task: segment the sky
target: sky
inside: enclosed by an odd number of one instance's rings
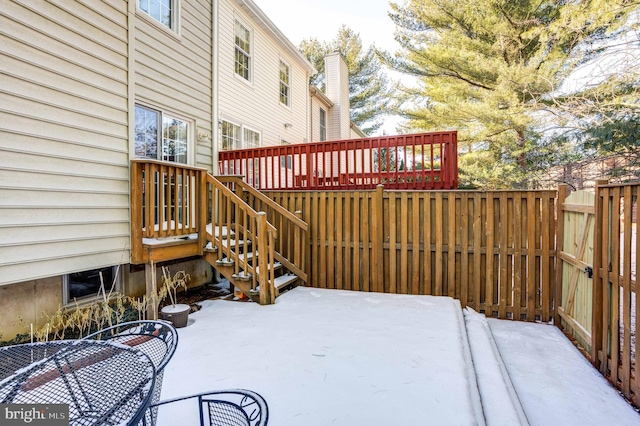
[[[360,35],[365,47],[375,44],[379,48],[395,51],[397,46],[393,38],[395,26],[387,14],[390,9],[388,0],[349,1],[339,0],[327,0],[320,2],[316,0],[253,0],[289,39],[297,46],[302,39],[309,38],[317,38],[321,41],[330,41],[335,37],[341,25],[345,24]]]

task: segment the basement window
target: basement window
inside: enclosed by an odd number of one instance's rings
[[[103,295],[101,287],[101,283],[100,274],[102,274],[102,282],[104,282],[104,294],[108,297],[111,292],[122,292],[122,268],[118,273],[118,269],[115,265],[109,267],[101,268],[79,272],[68,274],[63,276],[63,302],[65,305],[84,300],[103,300]]]

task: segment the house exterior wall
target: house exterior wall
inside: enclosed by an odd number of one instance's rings
[[[312,95],[310,99],[310,133],[311,135],[310,142],[321,142],[320,133],[320,107],[326,112],[326,117],[327,141],[329,134],[329,130],[331,127],[331,118],[330,113],[332,105],[328,99],[320,93],[314,93],[312,88]]]
[[[303,143],[309,140],[307,120],[309,94],[308,90],[309,70],[310,65],[300,63],[299,55],[294,55],[282,46],[273,33],[267,28],[270,22],[265,22],[256,12],[256,7],[244,1],[228,0],[221,0],[219,4],[219,62],[218,66],[219,88],[218,106],[220,119],[244,126],[261,133],[261,146],[278,145],[283,141],[290,143]],[[235,41],[234,36],[236,18],[251,32],[251,82],[247,81],[235,73],[234,63]],[[290,74],[290,106],[285,106],[280,102],[279,91],[279,69],[281,60],[289,66]],[[285,127],[285,123],[292,125]]]
[[[128,59],[127,4],[123,2],[17,2],[3,2],[0,14],[0,74],[0,285],[54,276],[69,272],[117,264],[128,259],[129,225]]]

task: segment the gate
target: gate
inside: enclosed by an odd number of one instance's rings
[[[558,305],[556,315],[557,324],[567,331],[584,347],[589,351],[591,347],[592,313],[594,227],[595,205],[595,193],[586,191],[576,191],[567,197],[567,186],[562,184],[559,188],[558,197],[558,224],[557,247],[558,251],[557,276],[556,282],[561,283],[557,289],[556,301]]]

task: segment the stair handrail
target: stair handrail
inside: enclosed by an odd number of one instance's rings
[[[308,278],[304,264],[306,256],[303,254],[306,249],[305,239],[303,235],[307,233],[308,229],[308,224],[298,216],[301,215],[291,212],[244,181],[243,176],[239,175],[220,175],[213,177],[224,184],[232,184],[239,188],[244,192],[248,193],[254,198],[273,211],[280,215],[287,221],[296,227],[294,231],[294,240],[298,242],[298,247],[295,247],[296,255],[294,259],[287,258],[278,251],[274,252],[275,260],[279,261],[286,268],[298,276],[302,281],[307,282]],[[279,229],[280,235],[282,230]]]
[[[260,286],[260,303],[265,304],[272,303],[275,290],[275,277],[273,273],[275,266],[274,256],[268,256],[272,251],[273,241],[277,238],[278,232],[276,228],[266,220],[266,213],[256,211],[223,183],[210,174],[206,174],[206,183],[211,184],[214,191],[217,190],[231,201],[232,204],[239,206],[255,224],[256,233],[254,234],[255,242],[259,248],[263,248],[263,255],[258,256],[256,265],[251,269],[258,272],[257,279]],[[214,228],[212,224],[212,233],[207,232],[207,236],[211,242],[222,253],[224,249],[222,242],[222,238],[216,240]],[[227,248],[227,254],[233,253],[234,261],[238,263],[238,254]]]

